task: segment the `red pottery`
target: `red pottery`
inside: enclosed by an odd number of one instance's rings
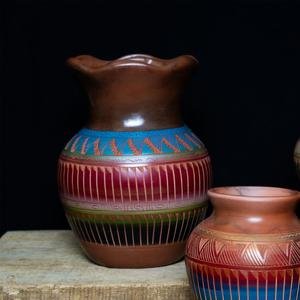
[[[211,189],[208,193],[214,207],[214,211],[212,215],[197,226],[189,237],[186,250],[186,265],[190,284],[197,299],[241,299],[245,300],[260,299],[300,300],[300,292],[299,288],[300,278],[300,223],[294,211],[300,196],[299,191],[269,187],[221,187]]]
[[[183,257],[187,238],[195,226],[204,218],[207,205],[207,191],[210,186],[211,171],[210,160],[205,146],[182,121],[180,111],[180,100],[184,86],[197,62],[194,57],[186,55],[167,60],[139,54],[126,56],[112,61],[106,61],[85,55],[69,59],[68,63],[78,74],[88,93],[91,103],[89,123],[67,143],[59,159],[58,176],[60,195],[69,223],[87,256],[97,264],[113,267],[153,267],[169,264],[177,261]]]

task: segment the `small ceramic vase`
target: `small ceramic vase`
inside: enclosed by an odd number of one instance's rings
[[[197,59],[187,55],[168,60],[160,59],[146,55],[130,55],[111,61],[100,60],[91,56],[83,55],[68,60],[68,64],[77,71],[82,82],[86,88],[91,102],[90,117],[88,124],[67,143],[59,159],[58,176],[60,195],[69,223],[87,256],[97,264],[113,267],[153,267],[169,264],[177,261],[183,257],[187,238],[195,226],[204,218],[207,205],[207,191],[210,186],[211,170],[210,159],[204,145],[182,121],[180,110],[180,102],[183,89],[192,71],[197,66]]]
[[[296,166],[297,172],[300,179],[300,139],[299,139],[296,145],[294,155],[294,159]]]
[[[186,251],[186,265],[190,284],[197,299],[236,300],[272,300],[296,300],[300,299],[299,285],[300,281],[300,223],[294,212],[296,204],[300,197],[300,193],[297,191],[279,188],[267,187],[221,187],[211,189],[209,193],[214,209],[213,214],[197,226],[192,233],[188,241]]]

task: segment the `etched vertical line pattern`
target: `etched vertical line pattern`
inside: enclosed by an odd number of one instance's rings
[[[300,273],[299,275],[300,269],[298,269],[298,281],[296,295],[296,299],[298,300],[299,293],[300,281]]]
[[[151,216],[153,220],[152,235],[152,239],[151,243],[154,244],[155,238],[155,233],[156,221],[155,216],[153,219],[153,216]]]
[[[106,169],[104,166],[103,168],[101,168],[102,173],[103,171],[103,185],[104,193],[105,201],[107,204],[108,200],[107,193],[106,178]]]
[[[175,167],[174,164],[171,164],[170,168],[171,166],[171,169],[173,178],[174,194],[174,198],[176,202],[177,199],[176,184],[175,172],[174,167]]]
[[[112,243],[113,241],[113,246],[116,246],[115,238],[111,227],[112,226],[110,222],[108,225],[109,226],[109,230],[111,235]]]
[[[86,234],[86,236],[89,242],[92,242],[92,240],[86,226],[86,222],[88,221],[85,220],[83,221],[82,222],[83,226]]]
[[[105,238],[106,244],[109,244],[106,231],[104,225],[102,221],[101,223],[101,227]]]
[[[172,243],[176,242],[175,241],[175,238],[177,230],[178,222],[178,213],[175,213],[176,219],[176,220],[173,236]]]
[[[190,164],[192,170],[193,180],[193,200],[197,199],[196,198],[196,178],[195,173],[194,164],[193,162],[191,163]]]
[[[240,280],[239,271],[237,270],[235,270],[235,275],[237,279],[237,288],[238,296],[238,300],[241,300],[240,285]]]
[[[69,187],[68,174],[69,176],[68,171],[69,163],[66,163],[65,166],[65,182],[66,186],[65,184],[66,190],[66,195],[70,196],[69,195]]]
[[[78,230],[80,233],[80,235],[82,239],[86,239],[86,237],[82,229],[80,222],[77,218],[73,217],[72,216],[74,223],[75,223],[77,228],[78,228]]]
[[[198,269],[197,264],[196,266],[193,262],[192,265],[192,273],[196,274],[194,275],[194,279],[196,276],[195,285],[197,285],[197,290],[196,288],[195,294],[196,296],[199,295],[201,300],[202,300],[202,296],[200,290],[200,285],[199,280]]]
[[[118,171],[119,177],[118,175],[119,180],[119,184],[120,194],[121,202],[124,203],[123,193],[122,180],[121,176],[122,172],[121,166],[120,168],[119,166]]]
[[[265,300],[268,300],[268,271],[266,271],[265,274],[265,280],[266,278],[265,283]]]
[[[126,175],[127,179],[127,183],[128,191],[129,202],[131,203],[132,200],[131,195],[130,180],[129,176],[130,168],[127,168],[127,177]]]
[[[92,168],[89,166],[88,165],[87,169],[89,173],[89,188],[90,200],[93,200],[94,199],[93,195],[92,182]]]
[[[160,221],[160,228],[159,241],[159,245],[163,244],[161,243],[162,239],[162,235],[163,225],[163,219],[161,215],[159,215]]]
[[[187,183],[187,194],[186,196],[189,201],[190,193],[190,180],[189,176],[188,167],[187,163],[184,163],[183,166],[184,170],[185,168]]]
[[[199,161],[195,162],[195,163],[198,173],[199,178],[198,181],[199,190],[198,195],[199,199],[201,198],[203,186],[203,181],[202,172],[200,172],[200,168],[198,162]]]
[[[78,165],[76,165],[76,172],[77,170],[76,174],[76,178],[77,192],[78,193],[77,197],[79,198],[80,197],[79,184],[79,175],[80,169]]]
[[[75,168],[74,164],[71,164],[71,192],[72,190],[71,194],[73,198],[75,195],[74,179],[74,168]]]
[[[259,274],[260,273],[256,272],[256,277],[255,275],[256,279],[256,299],[259,300]]]
[[[99,171],[99,168],[97,167],[95,167],[94,171],[95,169],[96,179],[96,187],[97,201],[100,202],[99,191],[99,173],[98,175]]]
[[[72,216],[67,214],[66,213],[66,217],[70,226],[73,231],[74,229],[74,231],[79,238],[81,239],[80,233],[79,232],[76,227],[74,221],[73,223]]]
[[[289,295],[289,300],[292,300],[292,291],[293,287],[294,275],[294,270],[292,270],[291,275],[291,281]]]
[[[116,201],[115,196],[114,181],[114,175],[113,168],[108,169],[110,170],[111,174],[111,179],[112,193],[112,197],[114,204]]]
[[[82,182],[81,180],[83,191],[83,195],[84,201],[86,201],[86,197],[85,184],[85,166],[80,166],[80,170],[82,173]]]
[[[181,192],[181,198],[183,202],[184,200],[183,185],[183,181],[182,172],[180,165],[178,166],[177,164],[178,171],[179,169],[180,178]]]
[[[65,176],[66,170],[65,172],[66,167],[65,169],[65,163],[63,163],[62,179],[63,195],[65,195],[67,194],[66,189]]]
[[[154,196],[153,183],[153,179],[152,168],[153,167],[149,166],[150,178],[151,193],[152,202],[153,200],[154,202]]]
[[[190,223],[189,220],[190,222],[190,218],[191,212],[189,211],[187,212],[188,216],[185,227],[181,240],[182,241],[184,241],[186,238],[186,232],[188,227]]]
[[[229,270],[227,274],[228,276],[229,290],[229,294],[230,300],[234,300],[232,298],[232,292],[231,281],[230,272]]]
[[[188,237],[195,226],[195,224],[194,223],[197,210],[195,209],[193,210],[193,214],[192,221],[190,223],[188,231]]]
[[[286,282],[286,271],[283,271],[283,289],[282,296],[282,300],[284,300],[285,296]]]
[[[213,286],[214,296],[214,300],[217,300],[216,290],[215,277],[215,272],[213,269],[211,272],[213,280]]]
[[[82,230],[81,221],[76,217],[74,217],[74,219],[77,225],[80,230],[82,237],[83,240],[87,240],[87,238],[85,233],[83,229]]]
[[[278,272],[276,269],[275,274],[275,290],[274,295],[275,293],[275,299],[273,300],[277,300],[278,285]]]
[[[118,246],[122,246],[121,240],[120,237],[119,228],[118,224],[114,224],[116,229],[117,236],[118,242]]]
[[[221,290],[222,300],[226,299],[225,298],[223,286],[223,278],[221,270],[220,273],[220,284]]]
[[[139,224],[139,243],[141,247],[142,245],[142,233],[141,222],[139,222],[138,226]]]
[[[93,229],[91,225],[91,220],[90,218],[87,222],[93,239],[94,244],[95,243],[97,243],[97,239],[95,237]]]
[[[208,276],[208,268],[205,268],[206,278],[207,284],[207,288],[209,296],[209,299],[212,300],[211,291],[211,289]]]
[[[93,221],[94,225],[95,226],[98,239],[99,240],[102,245],[103,243],[103,242],[99,231],[97,222],[96,221],[94,217]]]
[[[163,201],[162,196],[162,186],[161,177],[161,173],[160,166],[157,166],[157,169],[159,181],[159,193],[160,197],[159,200],[162,201]]]
[[[143,167],[143,174],[142,172],[143,180],[143,184],[145,199],[146,203],[148,200],[147,189],[146,185],[145,176],[147,169],[146,167]]]
[[[206,289],[205,288],[203,275],[204,269],[204,267],[200,268],[202,269],[201,272],[201,280],[202,288],[204,295],[204,299],[207,300],[206,293]]]
[[[246,280],[246,289],[247,293],[246,291],[247,296],[247,300],[250,300],[250,296],[249,285],[249,279],[247,275]]]
[[[149,231],[149,227],[148,218],[144,215],[146,226],[146,243],[148,247],[149,243],[149,236],[150,232]]]
[[[206,179],[205,173],[204,170],[203,163],[200,159],[200,161],[198,161],[199,168],[201,173],[201,179],[202,177],[201,184],[201,191],[200,196],[201,198],[204,192],[205,191],[207,190]]]
[[[185,223],[185,212],[183,212],[182,217],[181,224],[178,237],[177,242],[179,242],[180,241],[180,237],[182,232],[184,221]]]
[[[123,229],[125,241],[125,245],[128,246],[129,245],[128,242],[127,234],[126,229],[126,225],[124,221],[123,225]]]
[[[134,168],[134,174],[135,186],[136,194],[137,202],[139,203],[140,200],[139,197],[138,180],[138,176],[137,172],[138,168]]]
[[[134,227],[133,222],[133,221],[131,217],[130,218],[131,223],[130,221],[131,229],[132,243],[133,246],[135,246],[134,234],[133,225]]]
[[[166,177],[166,185],[167,199],[168,203],[170,202],[169,189],[169,177],[167,167],[167,165],[164,166],[164,170]]]
[[[168,219],[168,226],[166,238],[166,243],[169,243],[170,230],[171,226],[171,220],[169,212],[167,215]]]

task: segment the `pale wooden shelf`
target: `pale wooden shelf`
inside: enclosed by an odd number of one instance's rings
[[[149,269],[112,269],[98,266],[90,262],[83,254],[74,238],[73,234],[69,231],[12,231],[6,233],[0,240],[0,300],[7,300],[16,299],[20,300],[51,299],[79,299],[102,299],[109,300],[113,299],[164,300],[186,300],[192,298],[183,261],[169,266]]]

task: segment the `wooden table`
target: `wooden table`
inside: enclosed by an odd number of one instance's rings
[[[181,300],[192,299],[183,261],[166,267],[143,269],[114,269],[98,266],[89,261],[82,252],[70,231],[12,231],[6,233],[0,240],[0,300],[22,299],[64,299],[102,299],[109,300],[114,299],[163,300],[167,299],[174,300]]]

